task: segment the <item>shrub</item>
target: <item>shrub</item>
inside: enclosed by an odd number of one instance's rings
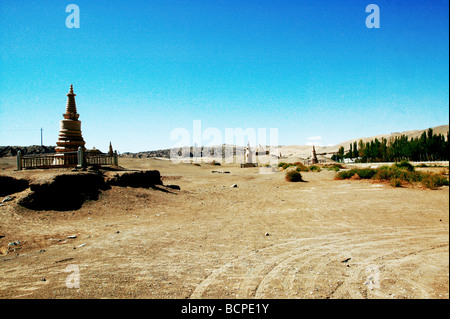
[[[397,178],[391,178],[390,182],[391,186],[396,187],[400,187],[402,183],[401,179]]]
[[[377,169],[375,174],[374,179],[389,181],[393,178],[399,179],[402,181],[413,183],[419,182],[423,179],[423,174],[419,172],[414,171],[406,170],[402,168],[398,168],[396,165],[390,166],[392,167],[383,166]]]
[[[320,172],[321,170],[322,169],[318,166],[314,165],[310,166],[309,165],[309,170],[313,172]]]
[[[351,170],[345,171],[341,171],[336,174],[336,179],[340,179],[340,180],[344,179],[348,179],[352,177],[353,175],[357,173],[357,169],[353,169]]]
[[[383,180],[389,180],[392,178],[396,177],[394,172],[391,168],[386,166],[381,166],[383,167],[379,167],[376,171],[376,174],[374,175],[374,179]]]
[[[329,164],[324,166],[325,169],[330,170],[337,172],[344,168],[343,165],[339,164],[333,164],[331,165]]]
[[[407,181],[411,183],[416,183],[421,182],[424,177],[427,174],[425,174],[418,172],[410,172],[407,177]]]
[[[449,181],[444,177],[440,175],[436,174],[433,174],[429,173],[431,174],[426,174],[426,176],[424,176],[421,182],[424,186],[430,189],[436,189],[441,186],[446,185],[448,186],[449,185]]]
[[[308,172],[310,169],[306,166],[300,163],[298,163],[296,170],[299,172],[303,171],[304,172]]]
[[[296,166],[295,165],[291,163],[287,163],[281,162],[283,163],[279,163],[278,166],[278,167],[283,169],[284,170],[285,170],[290,167],[292,166]]]
[[[343,169],[345,168],[342,164],[336,163],[332,164],[325,164],[324,167],[327,168],[334,168],[332,169],[336,168]]]
[[[414,166],[407,161],[403,161],[399,163],[395,163],[394,166],[395,167],[402,169],[405,169],[409,171],[413,171],[415,170]]]
[[[357,173],[361,179],[372,179],[375,174],[376,174],[376,170],[368,168],[366,169],[359,169],[357,172]]]
[[[308,167],[299,162],[291,163],[289,163],[282,162],[278,164],[278,167],[283,169],[284,170],[288,169],[290,167],[297,167],[294,169],[298,172],[304,171],[305,172],[309,171]]]
[[[286,181],[293,182],[298,182],[303,181],[302,176],[297,170],[287,170],[286,173],[285,177]]]
[[[353,169],[345,171],[341,171],[337,173],[335,179],[374,179],[383,181],[387,181],[394,187],[400,187],[403,182],[412,183],[420,183],[424,186],[430,189],[435,189],[441,186],[450,184],[447,177],[441,174],[421,172],[416,172],[413,167],[411,171],[410,163],[406,162],[389,166],[382,166],[376,169]]]

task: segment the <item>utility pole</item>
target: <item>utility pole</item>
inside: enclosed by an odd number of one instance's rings
[[[42,126],[40,130],[41,132],[41,146],[43,146],[43,130]]]

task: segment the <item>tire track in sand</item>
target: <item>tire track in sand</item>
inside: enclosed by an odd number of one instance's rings
[[[354,298],[379,297],[379,290],[368,291],[363,282],[367,279],[366,269],[371,265],[375,265],[380,268],[389,263],[390,259],[410,257],[412,263],[418,262],[412,257],[419,251],[425,251],[424,242],[429,246],[439,247],[448,250],[448,236],[444,231],[435,229],[395,228],[391,234],[388,229],[367,231],[355,231],[295,240],[263,248],[232,260],[216,269],[198,285],[192,294],[190,298],[205,298],[217,296],[217,292],[229,291],[231,295],[237,298],[306,298],[328,298],[337,296],[343,298]],[[422,297],[428,296],[427,287],[423,287],[414,280],[406,278],[401,278],[402,284],[412,289]],[[342,263],[343,258],[352,258],[349,264]]]

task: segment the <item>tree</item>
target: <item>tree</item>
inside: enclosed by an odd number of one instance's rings
[[[337,153],[340,162],[342,162],[344,158],[344,148],[345,147],[341,146],[338,151],[338,155]]]
[[[351,157],[355,158],[358,158],[359,156],[357,144],[356,140],[353,144],[353,156]]]

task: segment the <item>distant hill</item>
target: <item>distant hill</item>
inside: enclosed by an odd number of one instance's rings
[[[408,137],[409,141],[410,139],[420,137],[424,131],[428,131],[428,127],[427,129],[407,131],[401,132],[396,132],[369,137],[360,138],[346,141],[341,143],[334,146],[326,147],[320,147],[320,152],[324,152],[328,153],[337,152],[340,147],[343,146],[345,151],[349,150],[350,145],[354,142],[358,142],[361,140],[365,143],[373,140],[376,138],[381,141],[382,138],[386,138],[388,141],[392,138],[399,137],[403,135]],[[432,127],[433,133],[437,135],[441,134],[446,137],[449,130],[449,125],[442,125],[440,126]]]
[[[22,154],[22,155],[39,154],[55,153],[55,146],[46,146],[34,145],[32,146],[0,146],[0,157],[3,157],[16,156],[18,151],[20,150]]]
[[[419,137],[423,132],[429,130],[427,129],[399,132],[394,132],[392,133],[374,136],[357,138],[343,142],[333,146],[316,146],[316,152],[322,156],[331,157],[332,154],[336,153],[342,145],[347,152],[351,143],[362,140],[364,142],[370,141],[376,138],[380,140],[385,137],[388,140],[403,135],[407,136],[409,139]],[[277,155],[281,152],[282,158],[293,159],[301,159],[310,157],[312,152],[312,146],[308,145],[289,145],[287,146],[280,146],[279,145]],[[162,150],[158,150],[133,153],[124,153],[121,155],[125,157],[142,158],[148,158],[152,157],[161,158],[170,158],[170,153],[171,149],[164,149]],[[225,149],[231,150],[234,155],[243,155],[243,147],[238,147],[231,145],[222,145],[223,153],[225,153]],[[434,134],[442,134],[446,137],[449,130],[449,125],[440,125],[442,126],[432,127]],[[195,149],[191,146],[191,153]],[[261,151],[260,147],[257,151]]]
[[[423,132],[429,130],[427,129],[400,132],[396,132],[380,135],[368,137],[357,138],[343,142],[333,146],[316,146],[316,152],[322,156],[331,157],[332,154],[336,153],[342,145],[347,152],[351,143],[361,141],[365,142],[373,140],[376,138],[381,141],[382,138],[390,139],[404,135],[410,139],[419,137]],[[26,147],[18,146],[0,146],[0,157],[13,156],[17,155],[19,149],[23,155],[34,154],[38,154],[55,153],[55,146],[39,146],[35,145]],[[312,146],[308,145],[290,145],[288,146],[279,146],[277,155],[281,153],[282,158],[295,159],[307,158],[311,156],[312,150]],[[164,158],[169,159],[171,149],[156,150],[133,153],[127,152],[122,154],[123,157],[140,158]],[[237,147],[233,145],[222,145],[222,153],[244,156],[244,147]],[[442,126],[432,127],[434,134],[441,134],[446,136],[449,131],[449,125],[440,125]],[[193,157],[194,150],[201,151],[200,147],[197,148],[191,147],[190,152],[187,156]],[[264,147],[259,147],[257,151],[263,151]],[[209,152],[206,149],[205,153]]]
[[[180,148],[174,148],[170,149],[166,149],[150,151],[146,151],[134,153],[127,152],[122,154],[123,157],[140,158],[148,158],[152,157],[161,158],[165,158],[169,159],[170,157],[171,150],[179,151]],[[237,147],[233,145],[222,145],[222,153],[224,154],[230,152],[230,154],[236,155],[236,154],[240,155],[244,154],[244,147]],[[190,148],[188,153],[186,152],[187,157],[194,157],[195,153],[200,154],[204,151],[204,154],[210,153],[207,147],[192,147],[187,146]],[[207,155],[203,155],[204,157]]]

